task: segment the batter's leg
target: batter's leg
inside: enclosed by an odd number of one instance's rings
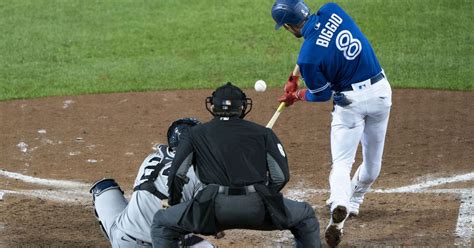
[[[350,211],[351,215],[356,216],[359,214],[359,207],[363,202],[364,196],[379,175],[381,170],[382,158],[385,140],[389,117],[389,108],[383,110],[375,116],[368,116],[366,119],[366,123],[361,142],[362,146],[363,163],[358,168],[352,179],[352,184],[353,194],[350,201]]]
[[[331,148],[333,163],[329,178],[330,188],[330,197],[327,202],[330,208],[330,219],[325,231],[325,238],[329,246],[334,247],[338,245],[342,238],[344,222],[349,215],[349,204],[352,193],[350,173],[354,162],[357,149],[359,143],[364,129],[364,125],[365,121],[361,113],[360,102],[355,101],[347,108],[336,106],[332,114],[333,116],[331,127]]]
[[[355,113],[350,113],[346,110],[340,110],[346,112],[340,114],[336,111],[342,107],[336,107],[335,113],[333,113],[333,120],[331,126],[331,141],[332,163],[332,167],[329,178],[330,190],[330,197],[327,202],[331,211],[338,206],[349,207],[349,201],[352,195],[351,180],[350,175],[353,163],[354,163],[357,149],[359,143],[364,129],[364,120]]]

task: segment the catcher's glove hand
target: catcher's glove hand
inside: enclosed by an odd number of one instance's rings
[[[170,206],[167,199],[165,199],[161,201],[162,204],[162,208],[165,209],[169,208]]]

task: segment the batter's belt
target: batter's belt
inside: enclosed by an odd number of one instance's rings
[[[381,72],[379,73],[373,77],[369,79],[356,83],[357,84],[362,83],[366,81],[370,82],[371,86],[372,85],[378,82],[384,78],[385,78],[385,76],[383,72]],[[353,90],[352,85],[353,84],[349,84],[349,85],[342,88],[339,92],[351,91]]]

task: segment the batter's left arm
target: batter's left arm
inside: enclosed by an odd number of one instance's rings
[[[306,63],[301,63],[299,67],[300,72],[308,89],[305,94],[305,100],[312,102],[322,102],[327,101],[331,99],[332,93],[331,85],[325,77],[320,70],[318,65],[314,64]]]

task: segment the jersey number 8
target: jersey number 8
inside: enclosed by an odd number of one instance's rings
[[[344,56],[347,60],[354,60],[360,53],[362,49],[362,46],[360,41],[352,36],[352,34],[347,30],[343,30],[337,35],[336,40],[336,45],[339,50],[343,52]]]

